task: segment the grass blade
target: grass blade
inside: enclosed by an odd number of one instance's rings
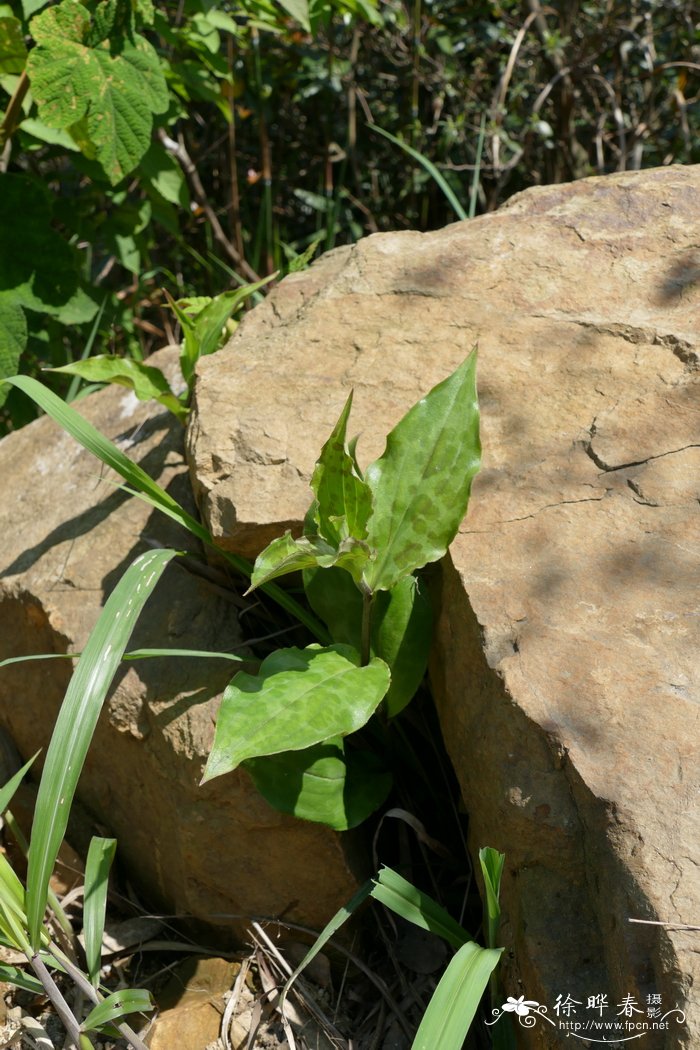
[[[93,1008],[81,1026],[81,1031],[97,1030],[130,1013],[143,1013],[153,1010],[153,1002],[148,991],[141,989],[123,989],[114,992]]]
[[[130,460],[115,444],[105,437],[82,416],[41,383],[29,376],[15,376],[0,380],[0,388],[4,382],[19,388],[86,449],[119,474],[133,489],[125,489],[178,522],[205,544],[217,550],[238,572],[250,577],[253,568],[247,560],[217,547],[209,531],[188,513],[137,464]],[[320,622],[289,595],[276,585],[269,584],[261,587],[274,601],[297,619],[323,644],[329,641],[328,633]]]
[[[26,903],[30,940],[35,951],[39,948],[42,923],[47,901],[49,879],[65,832],[76,787],[102,706],[138,616],[166,566],[178,552],[157,549],[141,555],[126,571],[108,599],[86,645],[70,682],[53,732],[39,789],[29,851]]]
[[[84,913],[83,922],[86,958],[89,978],[94,987],[98,988],[102,954],[102,948],[110,868],[116,851],[116,840],[111,838],[92,837],[86,863],[84,890]]]
[[[476,1012],[492,971],[498,963],[502,949],[486,949],[470,941],[461,947],[450,963],[432,997],[412,1044],[412,1050],[461,1050],[467,1032]]]
[[[461,948],[469,939],[469,935],[448,913],[429,896],[421,891],[390,868],[383,866],[372,889],[371,895],[406,920],[443,938],[454,948]]]
[[[465,220],[469,217],[443,175],[429,159],[400,139],[376,125],[371,123],[367,125],[370,130],[375,131],[400,148],[423,166],[441,190],[460,220]]]
[[[9,806],[15,793],[21,782],[24,776],[35,760],[39,753],[38,750],[31,759],[16,773],[7,782],[0,790],[0,814],[4,813]]]
[[[126,661],[160,657],[174,657],[222,659],[235,662],[247,662],[246,658],[231,653],[199,650],[161,648],[132,650],[124,653],[122,659]],[[47,654],[30,654],[0,661],[0,668],[14,664],[41,660],[62,659],[77,659],[82,655],[79,653],[51,653]],[[4,796],[0,791],[0,804]],[[0,805],[0,812],[4,808]]]

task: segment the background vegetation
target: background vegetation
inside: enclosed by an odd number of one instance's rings
[[[0,319],[0,376],[21,369],[30,374],[92,354],[113,353],[140,359],[179,334],[165,296],[211,295],[287,268],[308,249],[324,250],[380,230],[437,228],[455,219],[455,211],[425,167],[374,129],[374,125],[399,138],[437,166],[465,210],[488,211],[528,186],[629,169],[700,161],[697,113],[700,60],[700,9],[692,0],[561,0],[544,7],[536,0],[247,0],[183,0],[169,4],[140,0],[23,0],[0,5]],[[1,430],[22,425],[34,410],[13,391],[0,411]],[[80,382],[64,375],[50,378],[61,395],[76,396]],[[89,57],[94,79],[76,77],[76,53]],[[122,77],[109,98],[104,95],[107,64]]]

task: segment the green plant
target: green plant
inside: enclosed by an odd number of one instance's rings
[[[127,988],[104,996],[98,981],[109,869],[114,850],[113,840],[93,839],[88,857],[85,881],[84,927],[88,975],[82,973],[66,946],[66,934],[73,934],[64,918],[61,947],[45,922],[49,902],[60,921],[62,913],[50,890],[49,880],[65,833],[76,787],[101,709],[137,619],[164,570],[177,552],[161,550],[141,555],[124,574],[107,601],[76,666],[52,734],[40,782],[28,853],[26,890],[3,853],[0,857],[0,943],[24,954],[35,976],[30,978],[14,968],[4,967],[2,978],[47,995],[66,1028],[70,1046],[82,1050],[93,1046],[89,1032],[123,1035],[136,1050],[146,1050],[142,1041],[122,1020],[129,1013],[142,1013],[153,1008],[148,992]],[[50,971],[59,970],[75,983],[92,1007],[85,1018],[74,1015]],[[7,811],[17,787],[33,759],[0,791],[0,811]]]
[[[136,360],[115,355],[95,355],[48,371],[70,375],[93,384],[112,383],[130,388],[140,400],[153,400],[161,404],[184,423],[188,414],[196,364],[199,358],[215,352],[232,330],[231,316],[251,297],[274,278],[274,274],[258,282],[222,293],[215,297],[200,297],[177,302],[168,296],[171,307],[181,325],[183,334],[180,357],[181,373],[186,385],[184,391],[179,396],[174,393],[161,369]]]
[[[310,629],[317,640],[305,648],[280,649],[266,658],[255,673],[240,671],[225,690],[204,781],[226,773],[244,763],[260,792],[280,810],[342,830],[358,825],[382,803],[391,786],[391,775],[372,741],[383,742],[388,722],[409,703],[424,674],[430,645],[430,602],[417,570],[443,556],[467,509],[471,485],[480,463],[476,390],[476,352],[413,407],[388,436],[385,453],[362,474],[346,432],[352,397],[348,398],[337,425],[322,450],[312,480],[313,499],[302,537],[283,536],[271,543],[251,567],[235,554],[225,555],[236,568],[251,577],[251,588],[262,588]],[[119,472],[138,494],[178,521],[206,543],[213,542],[206,529],[78,414],[35,380],[19,376],[6,381],[20,388],[105,463]],[[301,569],[312,614],[274,583],[277,578]],[[364,729],[362,742],[354,735]]]
[[[282,1002],[296,979],[335,933],[370,896],[405,920],[446,940],[455,953],[432,996],[412,1044],[412,1050],[460,1050],[490,978],[495,971],[503,949],[490,946],[486,948],[479,946],[462,927],[432,898],[418,889],[392,869],[384,866],[374,880],[368,881],[330,921],[287,982],[282,993]]]

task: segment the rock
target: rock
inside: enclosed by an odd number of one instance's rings
[[[577,999],[580,1020],[592,1018],[586,997],[606,994],[615,1020],[624,996],[634,996],[647,1024],[647,995],[661,996],[662,1014],[678,1006],[688,1018],[650,1036],[654,1048],[699,1046],[700,1016],[688,1008],[692,984],[700,979],[697,933],[628,921],[697,924],[700,913],[698,674],[700,398],[697,333],[700,299],[700,167],[670,167],[526,191],[498,212],[430,234],[385,233],[328,254],[306,272],[288,278],[239,328],[225,353],[201,361],[188,448],[193,483],[201,509],[222,546],[252,555],[285,527],[298,528],[308,504],[310,470],[352,386],[356,390],[351,429],[360,432],[359,461],[365,464],[382,452],[385,434],[417,399],[458,364],[478,341],[484,460],[466,523],[440,569],[440,611],[430,672],[444,734],[471,816],[471,844],[505,850],[504,933],[508,945],[507,992],[546,1004],[552,1019],[557,995]],[[540,1021],[519,1033],[525,1047],[561,1046],[566,1033]]]
[[[328,830],[277,814],[258,794],[244,771],[198,786],[212,740],[219,697],[232,672],[226,661],[159,659],[124,664],[100,721],[79,786],[79,797],[102,826],[118,838],[120,860],[152,906],[215,924],[215,915],[270,915],[290,909],[298,922],[320,928],[356,889],[343,842]],[[5,491],[0,514],[0,659],[30,653],[80,651],[105,599],[129,563],[151,545],[198,551],[198,544],[177,524],[114,486],[114,476],[46,417],[0,441],[0,473]],[[170,647],[231,651],[241,642],[236,606],[208,580],[178,565],[171,565],[149,599],[132,638],[131,647]],[[77,403],[81,412],[132,456],[176,498],[194,510],[183,454],[183,430],[173,417],[118,387],[110,387]],[[55,660],[15,665],[0,671],[0,718],[25,758],[46,745],[71,673],[71,661]],[[173,376],[177,370],[176,354],[164,351],[153,360]]]
[[[225,996],[233,987],[240,965],[220,958],[209,958],[199,959],[191,957],[178,966],[169,982],[158,996],[158,1012],[148,1037],[147,1044],[151,1050],[200,1050],[218,1038],[225,1008]]]

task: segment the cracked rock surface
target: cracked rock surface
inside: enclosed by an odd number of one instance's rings
[[[504,892],[508,991],[553,1007],[558,993],[581,1001],[602,992],[612,1005],[632,994],[644,1010],[647,994],[661,994],[664,1009],[686,1009],[687,1022],[646,1037],[659,1050],[700,1045],[698,933],[630,923],[629,918],[697,925],[700,920],[700,666],[700,381],[697,336],[700,316],[700,167],[672,167],[526,191],[497,213],[430,234],[383,234],[328,254],[307,272],[290,277],[244,321],[225,352],[201,361],[188,449],[193,484],[201,509],[222,545],[251,556],[284,528],[298,526],[308,506],[311,468],[352,386],[356,392],[350,430],[360,432],[359,459],[364,465],[381,453],[387,432],[423,393],[452,370],[478,341],[484,461],[466,521],[439,573],[440,610],[430,672],[444,732],[470,814],[472,846],[492,845],[507,852]],[[525,1047],[560,1047],[565,1034],[542,1024],[519,1034]]]
[[[199,786],[222,693],[233,673],[225,661],[159,658],[123,664],[108,698],[78,787],[78,797],[103,830],[117,838],[120,859],[147,904],[167,912],[229,926],[213,915],[277,914],[291,907],[301,923],[321,927],[356,888],[342,840],[326,829],[285,817],[266,804],[242,770]],[[4,496],[0,512],[0,659],[32,653],[80,652],[105,600],[129,564],[151,546],[168,546],[202,555],[197,542],[173,521],[115,487],[120,481],[46,416],[0,441],[0,467]],[[194,571],[200,561],[170,565],[147,603],[132,636],[130,648],[178,648],[233,652],[240,639],[236,607],[225,591]],[[184,459],[183,427],[161,407],[138,402],[131,392],[113,386],[79,401],[79,410],[187,508],[195,511]],[[9,732],[25,759],[47,745],[71,672],[71,660],[55,660],[16,664],[0,671],[0,725]],[[148,361],[163,368],[173,384],[177,382],[177,350],[163,350]]]

